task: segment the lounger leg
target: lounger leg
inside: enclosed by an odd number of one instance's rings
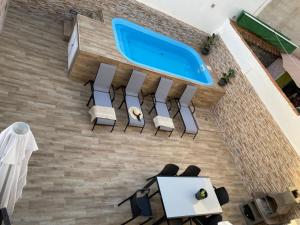
[[[92,99],[93,95],[91,95],[87,104],[85,105],[88,106],[89,106],[90,102]]]
[[[179,112],[179,109],[173,117],[174,119],[176,117]]]
[[[95,126],[97,122],[97,118],[96,117],[94,124],[92,128],[92,132],[93,131]]]
[[[143,126],[140,132],[140,134],[143,132],[144,126]]]
[[[181,139],[185,133],[186,130],[184,130],[181,136]]]
[[[169,138],[171,136],[174,130],[173,128],[171,132],[170,131]]]
[[[160,128],[160,126],[158,126],[157,131],[156,129],[155,136],[156,136]]]
[[[123,99],[119,107],[120,110],[122,106],[125,101],[125,99]]]
[[[198,133],[198,132],[194,135],[193,139],[193,141],[196,137]]]
[[[153,105],[153,106],[149,112],[148,114],[152,114],[151,113],[155,107],[155,105]]]
[[[115,120],[111,130],[111,132],[113,132],[116,122],[116,120]]]
[[[129,123],[128,121],[124,130],[124,134],[125,133],[127,128],[129,124]]]

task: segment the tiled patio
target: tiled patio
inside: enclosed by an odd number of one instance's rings
[[[210,176],[215,186],[225,186],[229,191],[231,202],[224,207],[224,219],[230,221],[234,224],[244,224],[237,205],[249,197],[246,192],[232,158],[215,124],[215,120],[208,108],[197,108],[197,115],[201,130],[195,141],[191,137],[187,136],[181,139],[180,134],[183,128],[180,120],[176,118],[175,123],[177,130],[171,138],[167,138],[167,134],[152,135],[155,131],[152,121],[153,116],[146,115],[146,126],[142,135],[133,128],[123,133],[126,122],[126,113],[124,109],[117,111],[118,122],[114,132],[110,133],[109,128],[98,127],[92,132],[86,105],[89,95],[89,88],[78,82],[72,81],[67,78],[66,67],[66,51],[67,45],[62,39],[62,24],[49,18],[37,16],[29,16],[22,12],[11,8],[9,11],[4,32],[0,37],[0,128],[3,129],[14,121],[25,121],[30,123],[40,150],[32,156],[29,167],[28,182],[23,194],[23,198],[17,203],[13,219],[13,224],[31,225],[80,224],[118,224],[130,216],[128,204],[116,209],[115,204],[130,194],[145,183],[145,178],[156,173],[167,163],[176,163],[183,169],[191,163],[202,167],[202,175]],[[157,197],[154,202],[155,213],[156,217],[161,216],[162,211]],[[150,101],[145,101],[145,110],[150,109]],[[116,107],[120,101],[120,96],[117,96]]]

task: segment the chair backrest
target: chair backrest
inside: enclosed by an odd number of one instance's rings
[[[222,216],[219,214],[215,215],[212,215],[208,217],[202,216],[197,216],[193,218],[192,217],[193,222],[197,225],[204,225],[202,224],[209,225],[218,225],[218,223],[222,221]]]
[[[204,224],[209,225],[218,225],[218,223],[222,221],[223,217],[222,219],[222,215],[218,214],[216,215],[212,215],[206,218],[206,223]]]
[[[169,164],[165,165],[161,172],[156,176],[175,176],[177,173],[179,169],[179,167],[177,165],[173,164]]]
[[[165,103],[167,99],[169,93],[173,83],[173,80],[168,79],[161,77],[159,83],[159,84],[156,91],[155,96],[156,101]]]
[[[143,85],[144,81],[146,77],[146,73],[145,75],[144,73],[134,70],[133,71],[130,78],[128,83],[126,87],[126,95],[128,95],[138,97],[138,95]]]
[[[229,196],[227,191],[225,187],[221,187],[216,189],[215,188],[215,192],[219,202],[221,206],[229,202]]]
[[[194,96],[197,89],[197,87],[189,85],[187,85],[182,95],[179,100],[179,101],[182,107],[183,106],[188,107],[191,103],[193,96]]]
[[[101,63],[99,67],[95,81],[93,86],[94,90],[108,93],[112,82],[116,71],[116,66],[103,63]]]
[[[131,199],[131,204],[132,216],[134,217],[139,216],[143,216],[148,217],[152,216],[152,211],[150,202],[148,194],[149,194],[150,189],[146,190],[139,190],[135,192]]]
[[[180,176],[193,177],[194,177],[198,176],[201,170],[200,168],[194,165],[189,165],[191,166],[188,166],[185,170]]]

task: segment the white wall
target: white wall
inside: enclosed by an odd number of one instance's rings
[[[268,76],[265,71],[260,65],[247,47],[232,27],[228,19],[224,24],[219,30],[219,34],[236,61],[239,65],[243,73],[251,83],[254,89],[265,105],[270,113],[299,155],[300,155],[300,116],[296,115],[296,114],[288,103],[285,99],[277,89]]]
[[[252,14],[256,15],[263,9],[265,5],[272,0],[137,0],[155,9],[163,12],[171,16],[195,27],[208,33],[213,33],[216,29],[220,27],[227,18],[231,18],[238,15],[241,11],[243,9],[247,11]],[[210,5],[215,4],[213,8]]]

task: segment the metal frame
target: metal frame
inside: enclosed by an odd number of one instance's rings
[[[0,225],[3,223],[5,224],[3,225],[11,225],[11,224],[8,213],[7,214],[7,209],[5,208],[1,208],[0,211]]]
[[[85,86],[89,83],[90,83],[91,91],[91,95],[86,106],[89,106],[91,100],[93,100],[93,105],[95,105],[94,92],[94,86],[93,88],[94,81],[92,80],[87,81],[84,85]],[[113,85],[111,85],[111,87],[109,91],[110,99],[112,103],[114,102],[115,98],[115,89]],[[116,120],[114,120],[114,124],[112,125],[101,124],[97,124],[97,118],[96,118],[93,125],[92,130],[93,131],[96,125],[107,126],[112,126],[112,128],[110,132],[113,132],[114,128],[116,124]],[[112,93],[113,97],[111,97],[111,91],[112,89]],[[97,90],[96,90],[98,92],[102,92]],[[101,93],[105,93],[107,92],[103,92]]]
[[[152,99],[153,105],[149,112],[148,111],[148,115],[149,113],[150,115],[154,108],[155,110],[155,112],[157,116],[156,102],[158,102],[160,101],[157,101],[154,94],[152,94],[154,93],[150,94]],[[172,103],[169,97],[168,98],[166,102],[161,102],[162,103],[167,105],[169,113],[172,107]],[[156,136],[159,130],[160,130],[160,126],[158,126],[154,135]],[[170,131],[166,131],[166,132],[170,132],[168,136],[169,137],[171,136],[175,128]],[[170,104],[169,108],[167,104],[169,102]],[[164,131],[166,130],[161,130]]]
[[[136,126],[130,125],[130,117],[128,111],[128,107],[126,101],[126,97],[125,86],[121,86],[116,89],[116,90],[120,89],[122,90],[123,98],[123,99],[119,107],[117,108],[120,109],[121,109],[122,105],[125,103],[127,115],[127,122],[126,126],[124,130],[125,133],[126,131],[128,126],[137,127],[139,126]],[[139,94],[138,92],[138,97],[141,108],[142,113],[144,114],[142,115],[145,115],[143,110],[142,107],[142,106],[144,102],[144,95],[142,89]],[[145,126],[146,120],[145,122],[145,117],[144,119],[144,123],[142,127],[141,128],[140,132],[141,134]],[[140,100],[140,95],[142,98],[142,100]]]
[[[172,117],[175,118],[179,112],[179,115],[180,113],[181,118],[182,121],[184,126],[184,130],[181,136],[181,139],[185,133],[190,134],[192,133],[187,133],[186,131],[186,127],[184,122],[183,119],[181,112],[180,112],[181,106],[180,102],[178,98],[175,98],[175,101],[178,109],[174,116]],[[196,135],[195,133],[193,139],[195,139],[198,133],[199,129],[199,127],[196,120],[194,116],[195,111],[195,107],[192,101],[191,104],[193,108],[193,110],[190,109],[190,105],[188,108],[190,111],[192,115],[194,121],[197,128],[197,130]]]

